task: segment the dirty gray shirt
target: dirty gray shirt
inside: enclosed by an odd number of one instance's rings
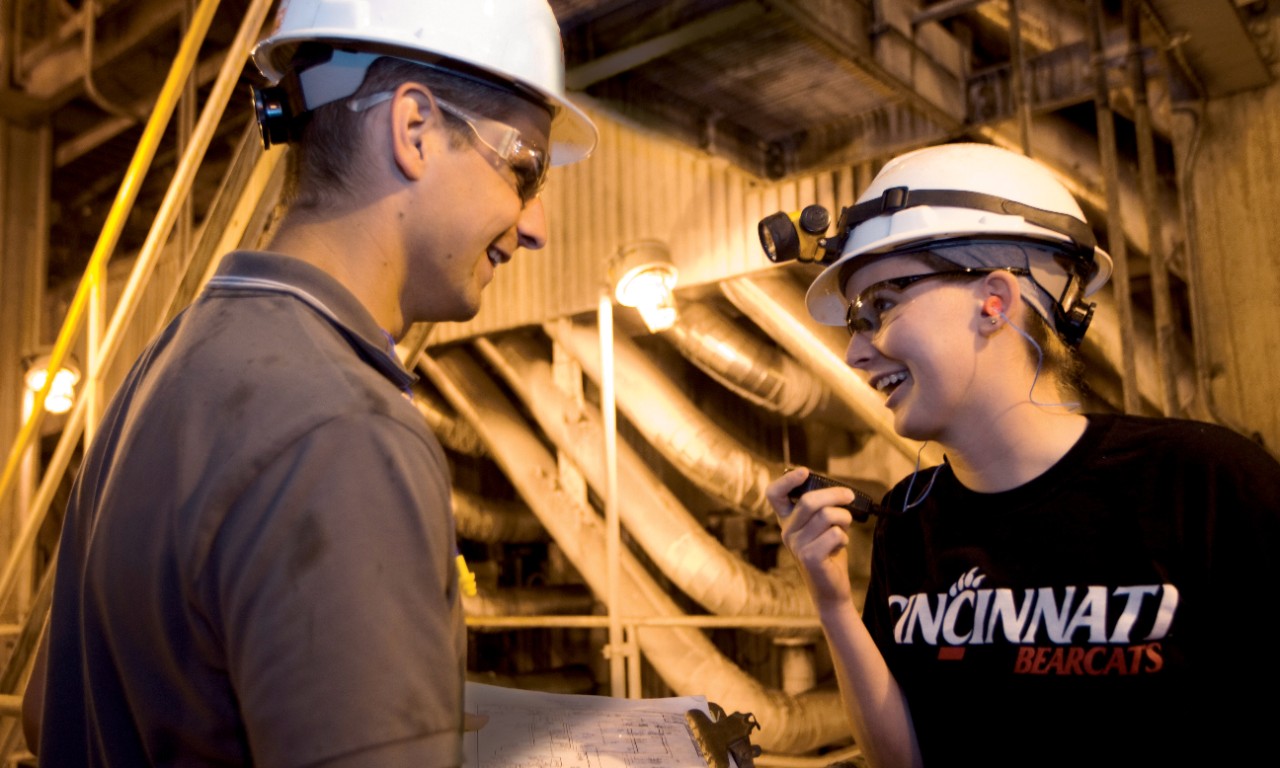
[[[439,445],[407,397],[413,378],[390,353],[390,340],[347,289],[311,266],[273,253],[231,253],[206,291],[150,345],[119,390],[81,467],[64,526],[50,629],[50,651],[41,754],[43,765],[449,766],[459,762],[465,632],[458,596],[447,464]]]

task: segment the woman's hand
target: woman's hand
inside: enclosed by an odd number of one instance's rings
[[[810,470],[796,467],[770,484],[765,492],[778,517],[784,543],[796,558],[819,614],[831,653],[836,675],[855,738],[871,765],[919,768],[921,760],[910,714],[898,685],[852,603],[847,550],[852,514],[840,506],[854,501],[851,489],[836,486],[810,491],[792,505],[787,494],[807,479]]]
[[[848,530],[853,521],[851,513],[840,505],[850,504],[854,499],[852,490],[841,487],[822,488],[805,493],[794,506],[787,495],[808,477],[809,469],[801,467],[790,470],[771,483],[765,493],[777,515],[785,544],[799,563],[806,583],[815,603],[820,610],[825,606],[848,603],[852,599],[848,568]]]

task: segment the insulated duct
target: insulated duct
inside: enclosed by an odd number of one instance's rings
[[[480,457],[486,455],[486,449],[478,434],[466,420],[460,418],[432,392],[416,384],[413,388],[413,404],[426,421],[427,425],[445,447],[467,456]]]
[[[605,523],[592,508],[558,488],[556,461],[519,414],[515,406],[463,350],[443,352],[438,360],[424,359],[420,365],[454,408],[474,425],[502,469],[597,596],[607,594]],[[723,656],[700,629],[644,627],[636,633],[636,641],[646,659],[668,685],[680,695],[704,695],[729,711],[753,712],[762,728],[753,740],[766,750],[796,754],[849,738],[840,697],[835,690],[812,691],[794,697],[766,688]],[[624,551],[621,564],[621,604],[611,608],[621,610],[625,605],[628,619],[645,616],[676,618],[685,615],[635,558]]]
[[[775,573],[763,573],[730,551],[705,530],[632,449],[620,443],[618,455],[619,477],[619,515],[627,530],[663,573],[695,601],[714,614],[734,616],[812,616],[813,606],[798,578],[785,578]],[[538,421],[539,426],[560,451],[568,455],[597,493],[604,496],[606,466],[601,450],[605,436],[597,409],[580,410],[554,385],[550,361],[543,357],[536,341],[512,335],[493,343],[480,339],[476,345]]]
[[[884,397],[876,392],[846,364],[844,356],[847,334],[844,329],[822,326],[809,319],[804,301],[804,290],[784,272],[775,272],[725,281],[720,284],[722,291],[738,308],[826,384],[832,395],[842,400],[868,427],[877,431],[913,465],[919,454],[922,467],[942,463],[942,453],[936,446],[925,444],[922,453],[920,444],[901,437],[893,429],[892,416],[884,404]]]
[[[452,506],[458,535],[468,539],[488,543],[500,542],[525,543],[542,541],[547,538],[546,532],[537,518],[524,505],[510,502],[496,501],[475,494],[460,490],[455,487],[452,494]]]
[[[462,596],[465,615],[469,618],[476,617],[497,617],[553,615],[590,615],[594,609],[595,599],[589,591],[580,585],[562,585],[533,588],[525,587],[504,587],[495,592],[482,587],[475,596]],[[476,628],[472,631],[484,631],[484,627]]]
[[[805,368],[778,348],[761,344],[741,328],[703,302],[687,302],[682,304],[677,324],[661,335],[679,349],[686,359],[731,391],[764,409],[792,418],[802,419],[825,407],[829,399],[827,388]]]
[[[694,405],[682,391],[626,337],[619,335],[615,341],[618,406],[640,433],[670,462],[683,469],[685,475],[708,495],[733,508],[759,519],[772,519],[773,512],[765,496],[765,487],[784,469],[780,463],[767,461],[751,453]],[[586,374],[598,383],[601,379],[599,335],[595,325],[575,322],[571,324],[546,324],[543,330],[579,362]]]

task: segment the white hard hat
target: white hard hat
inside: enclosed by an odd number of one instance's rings
[[[272,31],[251,52],[255,65],[274,85],[285,76],[300,45],[319,42],[343,53],[336,54],[332,70],[303,83],[304,91],[323,90],[305,95],[308,110],[351,94],[360,84],[369,64],[379,56],[387,55],[449,68],[451,63],[479,70],[490,77],[538,98],[553,109],[551,165],[563,165],[585,158],[596,144],[597,132],[593,122],[566,98],[564,82],[564,58],[559,26],[546,0],[282,0]]]
[[[1069,315],[1082,297],[1096,292],[1110,276],[1113,264],[1108,254],[1096,246],[1094,236],[1074,198],[1046,167],[1028,157],[990,145],[963,143],[934,146],[901,155],[884,166],[854,207],[843,210],[836,236],[845,238],[839,257],[814,280],[806,295],[807,308],[816,321],[828,325],[844,325],[847,303],[843,294],[844,284],[857,265],[894,252],[918,250],[930,243],[990,240],[1040,243],[1049,246],[1028,265],[1039,286],[1054,286],[1054,301]],[[1084,317],[1075,342],[1089,321]]]

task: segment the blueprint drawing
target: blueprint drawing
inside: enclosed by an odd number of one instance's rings
[[[524,691],[467,682],[466,711],[490,717],[480,730],[465,734],[466,768],[707,768],[684,717],[690,709],[708,710],[706,699],[700,696],[637,700]]]

